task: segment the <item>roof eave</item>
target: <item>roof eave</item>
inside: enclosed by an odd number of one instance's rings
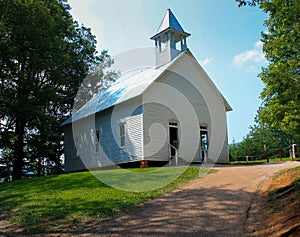
[[[185,32],[179,31],[170,27],[167,28],[160,32],[155,34],[155,35],[150,38],[151,40],[155,40],[158,36],[162,35],[168,31],[172,31],[176,33],[178,33],[184,36],[184,37],[188,37],[192,34]]]

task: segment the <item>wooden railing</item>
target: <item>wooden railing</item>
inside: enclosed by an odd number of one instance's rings
[[[178,149],[174,146],[170,144],[169,144],[172,150],[172,147],[175,151],[175,164],[177,167],[178,161]],[[171,159],[172,155],[171,154],[170,161],[172,160]],[[171,162],[169,163],[171,164]]]

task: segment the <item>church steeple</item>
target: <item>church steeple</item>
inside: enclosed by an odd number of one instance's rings
[[[186,38],[191,35],[184,31],[180,24],[170,9],[168,9],[166,14],[163,19],[161,24],[158,29],[157,33],[150,39],[155,40],[156,52],[156,64],[157,68],[166,64],[170,62],[179,55],[179,54],[187,49],[187,45]]]

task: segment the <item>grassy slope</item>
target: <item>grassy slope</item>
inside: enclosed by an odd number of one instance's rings
[[[51,231],[56,226],[62,228],[67,225],[75,225],[87,219],[111,216],[122,211],[129,209],[138,203],[143,202],[167,192],[192,179],[199,177],[199,168],[193,167],[189,167],[180,177],[173,182],[157,190],[146,192],[129,192],[116,189],[108,186],[101,182],[89,172],[76,173],[37,178],[13,182],[0,185],[0,213],[7,213],[11,217],[11,222],[23,228],[26,233],[38,233]],[[165,177],[171,176],[178,169],[175,167],[164,168],[161,174]],[[109,171],[97,171],[109,177],[115,177],[117,170]],[[132,169],[132,174],[154,170],[149,168],[147,169]],[[200,170],[200,174],[208,171]],[[140,181],[135,183],[141,185]]]
[[[265,193],[264,192],[265,197],[260,207],[260,225],[258,230],[253,236],[300,236],[300,167],[297,167],[281,172],[273,178]]]

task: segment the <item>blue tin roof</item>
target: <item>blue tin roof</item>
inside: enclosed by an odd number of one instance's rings
[[[122,102],[126,101],[142,94],[165,70],[168,64],[164,66],[156,69],[155,67],[147,67],[134,69],[126,72],[122,74],[120,78],[109,88],[99,93],[95,96],[89,101],[80,109],[61,125],[63,126],[69,124],[73,122],[89,116],[114,106]]]
[[[158,68],[152,67],[148,67],[138,68],[122,73],[121,76],[112,86],[96,95],[81,108],[61,125],[64,126],[78,120],[85,118],[121,103],[129,100],[143,94],[145,90],[163,74],[171,65],[183,55],[187,53],[193,57],[193,56],[188,49],[187,51],[183,52],[174,60],[167,64],[163,66]],[[232,109],[228,103],[211,80],[209,79],[216,90],[222,96],[226,110],[231,111]]]

